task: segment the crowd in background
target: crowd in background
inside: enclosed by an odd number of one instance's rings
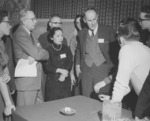
[[[133,111],[134,116],[136,120],[147,119],[150,117],[150,92],[149,88],[150,76],[149,72],[150,68],[150,6],[144,6],[141,11],[139,16],[139,20],[135,20],[134,18],[126,18],[119,22],[119,27],[115,33],[114,29],[110,26],[103,25],[98,22],[98,15],[95,9],[89,8],[81,15],[77,15],[74,21],[74,33],[72,38],[68,42],[65,38],[61,27],[62,21],[59,15],[56,14],[51,16],[49,21],[47,24],[47,31],[37,39],[33,33],[37,22],[36,17],[33,11],[24,9],[20,11],[20,23],[17,28],[11,27],[8,12],[0,9],[0,93],[0,120],[4,121],[12,114],[11,109],[15,110],[15,107],[45,102],[64,98],[72,96],[81,95],[101,101],[107,100],[111,100],[111,102],[123,102],[123,108]],[[15,76],[14,73],[16,66],[22,59],[27,61],[29,65],[36,63],[37,76]]]

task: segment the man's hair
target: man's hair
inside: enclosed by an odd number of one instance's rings
[[[0,23],[3,21],[4,17],[8,16],[8,12],[5,10],[0,10]]]
[[[32,12],[33,14],[33,11],[26,9],[24,9],[20,11],[19,16],[21,21],[23,21],[28,15],[28,14]]]
[[[140,39],[139,25],[137,21],[133,19],[129,18],[127,19],[123,19],[125,20],[121,21],[121,23],[118,29],[118,36],[121,37],[119,36],[123,37],[128,41],[132,40],[136,40],[139,41]]]
[[[52,14],[50,17],[48,22],[47,23],[47,30],[48,32],[51,28],[49,24],[50,23],[52,19],[56,17],[61,18],[58,14]]]
[[[57,14],[52,14],[50,17],[49,21],[51,22],[52,19],[56,17],[58,18],[62,18]]]
[[[91,7],[89,8],[87,8],[83,13],[84,18],[87,11],[95,11],[96,15],[97,13],[97,12],[95,8]]]
[[[150,18],[150,6],[148,5],[146,5],[141,8],[141,12],[146,13],[145,16],[145,18]]]
[[[53,38],[55,34],[56,31],[61,30],[63,33],[63,30],[59,27],[53,27],[53,28],[49,30],[47,38],[48,40],[48,42],[53,43],[53,40],[50,38]]]

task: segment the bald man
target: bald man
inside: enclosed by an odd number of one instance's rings
[[[115,35],[114,31],[111,27],[103,25],[98,24],[98,16],[97,12],[93,9],[87,9],[85,12],[84,20],[86,23],[88,27],[89,28],[84,28],[79,34],[79,40],[80,42],[77,48],[76,55],[76,72],[78,77],[81,77],[82,85],[82,94],[87,97],[96,98],[92,96],[96,94],[94,94],[94,87],[98,82],[102,82],[104,84],[108,82],[106,81],[107,82],[102,81],[111,74],[111,70],[113,67],[113,65],[111,61],[109,53],[110,47],[110,43],[114,41],[115,39]],[[110,90],[105,89],[104,88],[103,93],[107,94]]]

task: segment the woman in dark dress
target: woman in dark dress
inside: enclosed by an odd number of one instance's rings
[[[12,113],[11,110],[14,109],[15,111],[15,106],[13,104],[11,100],[7,86],[7,84],[6,84],[10,79],[9,73],[7,65],[8,65],[8,60],[9,62],[8,55],[6,53],[4,43],[2,40],[2,37],[5,35],[9,35],[10,33],[10,29],[11,27],[9,23],[9,20],[7,11],[1,10],[0,11],[0,121],[4,121],[4,117],[3,113],[4,114],[7,116],[8,116]]]
[[[47,49],[47,50],[49,53],[49,60],[43,63],[43,67],[45,72],[47,75],[47,77],[45,89],[45,101],[47,101],[59,99],[71,96],[71,85],[70,74],[69,74],[72,67],[72,55],[69,47],[65,45],[62,44],[63,40],[63,33],[62,29],[58,27],[54,27],[49,31],[48,38],[51,40],[48,40],[52,43]]]

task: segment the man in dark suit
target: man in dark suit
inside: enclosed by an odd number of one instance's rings
[[[20,17],[21,23],[14,34],[14,41],[13,39],[15,62],[17,63],[19,59],[29,59],[32,64],[33,61],[37,61],[37,65],[36,63],[37,69],[37,76],[35,77],[20,77],[16,78],[15,82],[16,86],[17,94],[17,106],[28,105],[34,104],[42,101],[40,98],[42,97],[38,94],[41,87],[42,68],[41,63],[42,60],[47,60],[49,57],[49,55],[47,51],[42,48],[38,42],[38,40],[36,40],[32,34],[32,32],[37,22],[35,16],[33,12],[29,10],[22,10],[20,13]]]
[[[85,15],[84,19],[88,27],[89,28],[84,28],[79,34],[79,42],[76,53],[76,72],[78,77],[81,77],[82,83],[82,94],[88,97],[92,97],[94,93],[93,89],[95,85],[99,82],[102,82],[102,86],[105,86],[105,83],[107,83],[107,81],[105,82],[106,81],[102,81],[112,73],[111,70],[113,67],[112,61],[111,61],[109,53],[110,46],[110,42],[113,42],[115,39],[115,35],[114,31],[111,27],[98,24],[98,16],[95,10],[93,9],[88,9],[85,11]],[[106,94],[109,92],[109,88],[102,92]]]

